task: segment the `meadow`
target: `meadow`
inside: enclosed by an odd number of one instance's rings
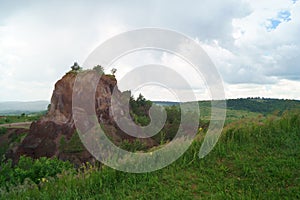
[[[20,115],[10,115],[0,116],[0,125],[3,124],[7,124],[23,122],[30,122],[38,120],[42,116],[46,113],[44,112],[40,112],[42,113],[36,113],[28,115],[27,115],[24,113]]]
[[[22,158],[23,162],[12,168],[9,163],[2,163],[0,174],[0,199],[300,199],[300,110],[290,110],[279,115],[263,116],[241,119],[227,124],[220,139],[212,152],[202,159],[198,159],[198,152],[202,143],[203,136],[199,134],[186,153],[171,165],[155,172],[140,174],[134,174],[117,171],[105,166],[94,166],[88,163],[76,170],[68,163],[57,160],[43,158],[34,161],[28,158]]]

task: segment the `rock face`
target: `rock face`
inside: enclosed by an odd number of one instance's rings
[[[47,157],[53,157],[55,156],[63,160],[69,160],[75,164],[78,165],[85,162],[94,162],[95,160],[82,144],[79,138],[75,127],[72,110],[72,100],[73,88],[77,73],[69,72],[60,80],[56,83],[51,100],[51,106],[46,116],[42,117],[38,122],[32,122],[29,133],[14,153],[16,159],[21,155],[26,155],[35,158],[46,156]],[[95,107],[98,120],[100,124],[104,125],[108,133],[105,133],[117,144],[126,139],[130,141],[136,139],[131,137],[119,130],[110,114],[110,107],[113,90],[115,89],[114,93],[121,98],[122,94],[117,88],[117,82],[114,76],[110,75],[103,75],[98,83],[96,87],[95,100]],[[156,143],[150,138],[142,141],[149,147],[156,145]],[[91,70],[90,72],[86,73],[86,76],[93,75],[96,71]],[[89,89],[88,86],[82,86],[80,90],[85,91]]]

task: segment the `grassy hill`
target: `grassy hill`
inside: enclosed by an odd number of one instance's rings
[[[78,172],[70,168],[57,167],[59,174],[49,177],[47,171],[53,162],[40,161],[32,164],[28,170],[35,170],[30,174],[38,174],[32,180],[28,178],[23,179],[23,184],[11,185],[6,181],[6,190],[2,187],[0,199],[300,199],[300,193],[300,116],[300,111],[283,112],[282,116],[261,117],[250,119],[242,119],[229,124],[224,128],[221,138],[212,152],[203,159],[199,159],[197,155],[202,142],[203,136],[199,135],[187,152],[170,166],[154,172],[142,174],[132,174],[118,171],[104,166],[100,169],[88,164],[83,167]],[[3,181],[10,173],[13,178],[23,175],[27,165],[21,165],[5,174],[1,173],[0,178],[3,187]],[[63,166],[56,161],[56,166]]]

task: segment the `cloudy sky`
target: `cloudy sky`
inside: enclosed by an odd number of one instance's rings
[[[113,36],[122,32],[145,27],[156,27],[174,30],[189,36],[199,43],[209,56],[217,68],[224,82],[226,98],[253,97],[269,97],[291,99],[300,99],[300,55],[300,3],[295,0],[262,0],[258,1],[244,0],[211,0],[163,1],[159,0],[145,1],[49,1],[0,1],[0,101],[19,100],[23,101],[36,100],[50,100],[55,82],[67,72],[75,60],[81,65],[90,53],[103,42]],[[116,74],[118,79],[123,75],[130,60],[135,59],[134,64],[147,61],[151,63],[154,57],[164,64],[181,63],[174,58],[165,54],[158,56],[150,52],[146,52],[124,60],[116,65],[123,68],[118,70]],[[145,96],[157,100],[169,100],[167,92],[160,92],[160,96],[153,96],[150,88],[144,87]],[[198,99],[208,99],[206,91],[198,88],[196,95]],[[188,77],[192,84],[199,84],[195,77]],[[188,69],[185,74],[191,74]]]

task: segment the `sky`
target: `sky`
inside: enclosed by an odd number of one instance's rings
[[[6,1],[0,0],[0,101],[15,101],[50,100],[54,87],[55,82],[63,76],[74,62],[83,63],[91,52],[103,42],[112,37],[123,32],[146,27],[155,27],[177,31],[195,40],[206,52],[216,67],[223,80],[226,98],[261,97],[292,99],[300,99],[300,55],[300,2],[293,0],[262,0],[258,1],[244,0],[189,0],[183,1],[165,0],[139,1],[135,0],[93,1]],[[197,99],[209,99],[210,95],[203,81],[196,76],[187,68],[179,68],[186,65],[172,54],[142,51],[121,59],[114,64],[117,68],[116,78],[121,79],[135,65],[154,63],[177,66],[194,89]],[[154,100],[175,100],[167,89],[156,86],[146,86],[136,92],[142,91],[145,97]],[[120,85],[120,89],[128,89],[124,86]]]

